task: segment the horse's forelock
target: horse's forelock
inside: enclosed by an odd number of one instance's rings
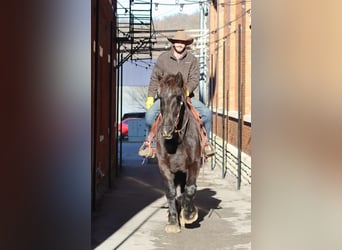
[[[181,73],[177,73],[176,75],[168,74],[164,74],[162,78],[160,79],[159,83],[159,94],[168,95],[168,96],[176,94],[177,95],[181,95],[181,94],[186,92],[186,85],[182,76]]]

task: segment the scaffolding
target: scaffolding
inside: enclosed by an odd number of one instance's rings
[[[128,60],[141,60],[152,59],[152,49],[153,45],[156,41],[153,38],[152,6],[152,1],[138,1],[130,0],[127,8],[118,2],[117,3],[116,15],[117,21],[116,37],[118,52],[122,54],[122,58],[117,65],[118,67]]]

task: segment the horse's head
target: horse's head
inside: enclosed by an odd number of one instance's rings
[[[159,79],[160,84],[159,88],[160,106],[162,117],[161,131],[161,135],[166,139],[172,139],[174,133],[179,123],[179,120],[182,112],[184,112],[184,108],[186,104],[185,101],[184,81],[183,80],[182,74],[178,72],[176,75],[165,75]]]

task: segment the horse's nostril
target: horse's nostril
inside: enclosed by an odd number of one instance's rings
[[[171,133],[169,131],[165,130],[164,129],[162,134],[163,136],[167,136]]]
[[[172,137],[172,133],[173,131],[171,127],[167,126],[165,126],[164,128],[163,126],[162,135],[163,137],[168,138]]]

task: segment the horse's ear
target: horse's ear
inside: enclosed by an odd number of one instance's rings
[[[183,87],[183,77],[181,73],[179,71],[176,75],[175,79],[176,79],[177,84],[181,87]]]

